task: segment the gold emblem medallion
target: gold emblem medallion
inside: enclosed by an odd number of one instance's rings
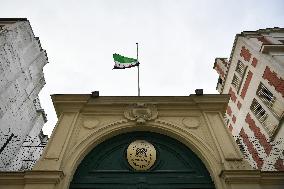
[[[128,162],[131,166],[133,168],[136,170],[144,171],[150,169],[154,164],[156,160],[156,150],[154,146],[150,143],[144,140],[136,140],[129,145],[127,149],[127,158]]]

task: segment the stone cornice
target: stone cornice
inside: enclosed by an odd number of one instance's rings
[[[275,27],[273,28],[269,28],[261,29],[254,31],[245,31],[241,32],[241,35],[246,37],[247,36],[259,36],[261,34],[268,34],[272,32],[274,33],[279,32],[279,33],[284,31],[284,28]]]
[[[284,171],[270,171],[250,170],[225,170],[227,171],[222,171],[220,175],[225,181],[227,183],[253,183],[272,184],[284,184]]]
[[[57,184],[64,175],[62,171],[35,171],[31,170],[33,171],[17,172],[0,172],[0,183],[3,184],[13,184],[17,185],[18,184],[20,185],[30,183],[42,183]]]
[[[7,172],[3,171],[5,172],[0,172],[0,183],[3,184],[22,184],[26,183],[24,181],[25,172]]]
[[[128,96],[102,96],[95,98],[91,98],[91,95],[87,94],[63,94],[61,95],[52,95],[52,99],[58,116],[63,112],[86,112],[96,112],[95,109],[98,110],[102,114],[108,114],[108,112],[115,113],[121,113],[126,106],[136,103],[152,104],[157,106],[159,110],[175,109],[176,110],[186,110],[191,109],[200,110],[225,111],[229,99],[229,95],[210,94],[199,96],[195,95],[185,96]]]

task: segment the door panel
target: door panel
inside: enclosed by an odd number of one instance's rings
[[[136,189],[140,188],[155,189],[207,188],[214,188],[214,185],[210,176],[206,168],[199,158],[188,148],[178,141],[164,135],[150,132],[133,132],[116,136],[100,144],[89,153],[83,160],[78,167],[75,173],[72,181],[70,185],[70,189],[88,188],[103,189]],[[157,154],[157,158],[154,165],[148,171],[135,171],[128,163],[126,155],[126,150],[130,143],[136,140],[145,140],[154,145]]]

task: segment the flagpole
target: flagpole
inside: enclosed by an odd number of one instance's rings
[[[138,64],[137,68],[138,66],[138,96],[140,96],[140,77],[139,68],[139,64]],[[137,59],[138,63],[139,63],[138,59],[138,43],[136,43],[137,49]]]

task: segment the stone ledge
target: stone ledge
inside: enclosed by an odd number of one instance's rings
[[[45,184],[43,183],[50,184],[57,184],[61,180],[64,175],[63,171],[27,171],[23,172],[0,172],[0,181],[1,185],[9,184],[16,185],[22,185],[28,183],[34,183]]]
[[[229,170],[225,171],[222,171],[220,175],[220,177],[222,177],[226,183],[231,183],[229,184],[236,183],[241,183],[254,184],[258,183],[265,184],[275,184],[279,185],[280,184],[284,186],[284,171],[275,171],[267,172],[269,171],[251,170]]]

